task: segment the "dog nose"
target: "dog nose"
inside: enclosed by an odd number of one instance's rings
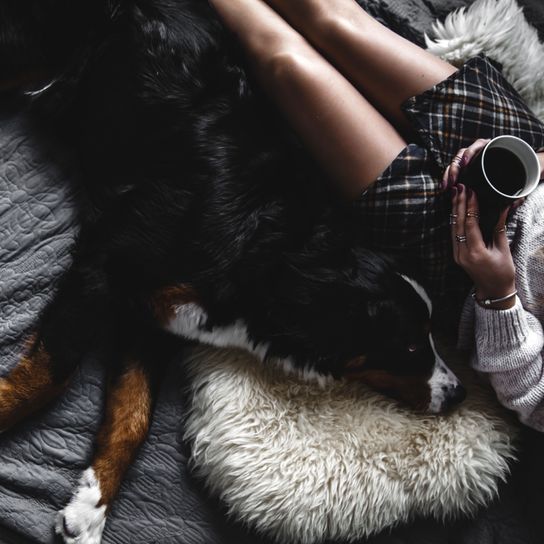
[[[466,390],[462,385],[458,384],[453,387],[447,391],[446,396],[444,400],[443,409],[450,409],[462,403],[466,396]]]

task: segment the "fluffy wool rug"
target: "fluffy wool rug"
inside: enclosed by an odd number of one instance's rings
[[[191,380],[191,399],[185,438],[192,443],[191,468],[213,494],[220,497],[232,516],[279,543],[319,543],[329,539],[355,540],[422,514],[442,518],[471,514],[495,496],[499,479],[505,479],[514,450],[513,441],[517,427],[499,406],[490,390],[476,384],[467,369],[457,371],[468,390],[468,397],[461,407],[448,417],[419,415],[359,384],[336,381],[312,383],[273,367],[264,367],[247,352],[200,347],[194,351],[188,363]]]
[[[454,11],[442,22],[438,21],[434,24],[430,35],[425,36],[427,50],[458,66],[471,57],[483,53],[503,65],[503,72],[508,81],[512,84],[539,118],[544,121],[544,45],[539,40],[537,30],[528,23],[521,8],[515,0],[478,0],[469,7]]]
[[[232,516],[279,543],[317,543],[336,539],[353,541],[424,514],[438,519],[470,514],[496,496],[498,482],[508,474],[508,461],[513,458],[516,425],[512,417],[499,407],[492,390],[477,383],[465,364],[451,365],[469,390],[466,402],[450,416],[420,416],[363,386],[343,382],[311,383],[273,368],[265,368],[244,351],[196,348],[188,363],[191,380],[191,408],[187,419],[186,437],[192,444],[191,467],[213,494],[220,497]],[[477,0],[472,6],[450,14],[444,22],[436,22],[426,40],[428,50],[457,65],[482,52],[502,64],[505,75],[539,117],[544,120],[544,48],[515,0]]]

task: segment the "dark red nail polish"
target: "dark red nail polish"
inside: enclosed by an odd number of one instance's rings
[[[457,188],[456,186],[452,186],[450,189],[452,196],[456,196],[457,192]]]
[[[459,194],[462,194],[463,192],[464,186],[461,184],[458,185],[459,189]]]

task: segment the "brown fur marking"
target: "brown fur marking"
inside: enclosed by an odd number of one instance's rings
[[[351,372],[345,376],[347,379],[360,381],[379,391],[386,392],[391,396],[402,400],[414,408],[420,410],[424,410],[428,408],[431,400],[431,390],[428,381],[428,376],[395,376],[381,370],[362,370],[356,373]]]
[[[32,84],[33,87],[38,89],[47,85],[53,76],[40,69],[29,72],[20,73],[10,79],[0,79],[0,92],[14,90]]]
[[[135,363],[130,363],[125,371],[113,385],[108,389],[107,396],[105,417],[97,437],[97,446],[92,466],[100,486],[101,496],[99,506],[104,504],[109,507],[119,488],[123,475],[135,456],[137,449],[146,437],[150,423],[151,411],[151,392],[148,377],[139,364]]]
[[[177,286],[169,286],[156,291],[150,301],[150,305],[156,318],[161,325],[167,325],[175,315],[175,307],[182,304],[192,302],[196,302],[197,298],[196,294],[190,285],[186,284],[181,284]]]
[[[67,382],[59,384],[53,382],[51,374],[50,356],[41,342],[36,343],[33,336],[27,343],[27,353],[11,371],[4,377],[0,379],[0,430],[8,429],[16,423],[37,410],[59,395],[65,388]]]
[[[366,361],[366,356],[360,356],[349,360],[345,365],[345,369],[349,371],[354,370],[360,370],[364,365]]]

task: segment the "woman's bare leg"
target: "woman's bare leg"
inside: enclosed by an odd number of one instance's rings
[[[381,24],[368,14],[353,0],[264,0],[276,10],[328,60],[384,115],[401,131],[409,130],[409,126],[400,106],[407,98],[421,93],[455,72],[457,68],[400,36]]]
[[[356,197],[377,178],[407,144],[397,131],[356,89],[350,82],[309,45],[307,41],[262,0],[209,0],[223,21],[242,43],[252,68],[264,90],[269,93],[316,159],[334,180],[338,182],[346,196]]]

